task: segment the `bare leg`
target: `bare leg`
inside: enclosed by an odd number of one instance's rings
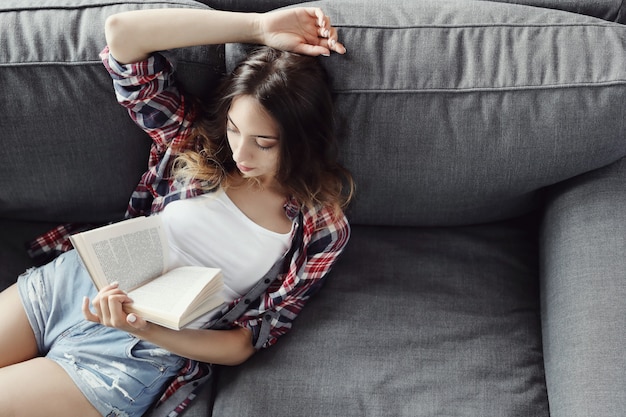
[[[17,285],[15,284],[0,293],[0,368],[30,359],[35,358],[38,354],[38,350],[35,337],[25,312],[18,293]]]
[[[92,417],[99,417],[100,415],[97,411],[88,401],[65,371],[57,363],[45,358],[36,358],[0,369],[0,415],[15,417],[66,417],[71,416]]]

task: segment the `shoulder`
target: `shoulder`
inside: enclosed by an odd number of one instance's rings
[[[350,236],[350,226],[347,218],[343,212],[335,210],[335,208],[330,206],[317,206],[313,207],[305,207],[301,208],[304,238],[305,243],[315,252],[328,251],[341,251],[346,244]]]

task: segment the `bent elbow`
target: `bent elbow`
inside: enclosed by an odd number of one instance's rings
[[[124,64],[138,61],[146,57],[139,50],[139,37],[136,31],[135,24],[132,18],[126,13],[120,13],[109,16],[106,20],[104,26],[105,38],[111,54],[118,62]]]
[[[253,356],[256,351],[253,346],[249,345],[247,345],[239,354],[231,358],[231,361],[225,365],[230,366],[236,366],[240,365],[244,363]]]
[[[110,48],[115,47],[120,43],[120,39],[123,39],[123,36],[119,33],[123,31],[123,25],[120,18],[119,14],[109,15],[105,21],[104,30],[107,44]]]

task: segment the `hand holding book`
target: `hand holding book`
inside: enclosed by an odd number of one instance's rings
[[[140,330],[145,327],[147,323],[143,318],[139,318],[133,313],[127,313],[123,305],[132,303],[132,299],[124,292],[119,288],[119,284],[116,282],[102,288],[93,300],[92,304],[96,312],[94,314],[90,307],[90,301],[88,297],[84,297],[82,307],[83,313],[86,319],[93,322],[100,323],[107,326],[130,332]]]
[[[108,295],[97,300],[102,312],[106,314],[110,308],[100,300],[104,298],[112,300],[114,309],[122,309],[124,313],[134,313],[149,321],[177,330],[187,325],[195,319],[222,304],[223,300],[219,294],[223,284],[220,269],[195,266],[187,266],[166,271],[168,250],[166,238],[158,216],[151,216],[132,219],[74,235],[71,239],[73,244],[98,290]],[[115,311],[121,315],[121,311]]]

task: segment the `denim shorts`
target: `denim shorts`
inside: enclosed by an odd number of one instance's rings
[[[153,344],[140,340],[125,332],[85,320],[81,308],[83,296],[93,298],[97,292],[75,251],[70,251],[43,267],[30,269],[18,278],[18,288],[22,302],[35,335],[40,353],[59,364],[69,375],[89,401],[105,417],[140,417],[159,397],[168,383],[184,364],[185,360]]]

